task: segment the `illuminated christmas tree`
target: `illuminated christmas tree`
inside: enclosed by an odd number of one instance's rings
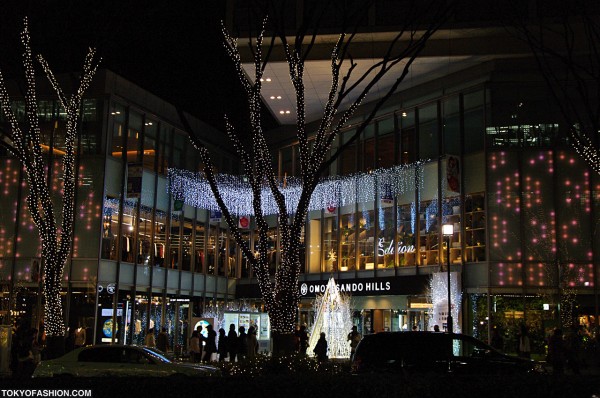
[[[323,295],[317,295],[313,307],[315,310],[315,317],[309,340],[309,346],[307,352],[310,356],[318,340],[321,332],[325,332],[325,337],[328,343],[328,354],[329,358],[349,358],[350,354],[350,345],[347,336],[353,325],[352,321],[351,300],[351,296],[340,292],[333,277],[330,277],[327,287]]]

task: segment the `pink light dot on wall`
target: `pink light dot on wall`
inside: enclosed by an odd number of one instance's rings
[[[577,244],[578,242],[578,238],[573,238],[572,241],[573,244]]]
[[[574,158],[571,158],[569,161],[570,164],[574,164],[575,162]]]
[[[536,164],[535,163],[535,160],[531,159],[529,163],[532,165]]]

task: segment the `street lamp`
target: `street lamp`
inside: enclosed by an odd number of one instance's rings
[[[450,244],[451,238],[454,232],[454,228],[453,224],[442,224],[442,232],[444,236],[448,238],[446,247],[447,249],[447,285],[448,295],[447,300],[448,306],[447,325],[447,329],[448,333],[453,333],[453,322],[451,310],[451,286],[450,263]]]

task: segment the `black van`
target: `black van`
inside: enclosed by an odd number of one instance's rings
[[[498,351],[486,344],[468,335],[430,332],[384,332],[364,336],[356,349],[352,362],[352,373],[358,373],[387,371],[408,373],[445,372],[450,372],[458,374],[488,374],[542,372],[543,368],[540,364],[532,360],[506,355]]]

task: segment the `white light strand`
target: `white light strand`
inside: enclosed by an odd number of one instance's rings
[[[420,181],[418,185],[423,186],[423,162],[418,162],[410,165],[402,165],[384,169],[379,169],[372,172],[339,177],[329,177],[321,180],[315,189],[311,198],[309,210],[318,210],[333,206],[339,207],[356,203],[366,203],[376,200],[376,186],[385,186],[388,193],[397,196],[415,189],[415,177]],[[209,210],[220,210],[208,182],[202,173],[197,173],[185,170],[169,168],[167,190],[176,199],[181,200],[188,205]],[[254,215],[252,187],[245,176],[237,176],[220,174],[215,176],[224,202],[232,214],[239,215]],[[301,180],[293,177],[287,177],[285,186],[281,183],[279,188],[283,194],[288,213],[294,213],[302,192]],[[274,214],[279,214],[279,208],[269,188],[264,184],[261,194],[262,202],[262,210],[265,215]]]

